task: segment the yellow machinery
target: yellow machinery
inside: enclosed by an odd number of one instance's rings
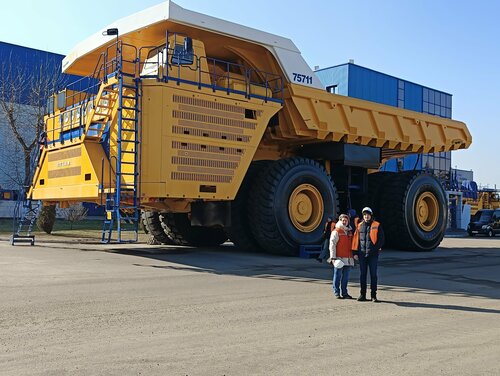
[[[474,215],[478,210],[485,209],[496,209],[500,208],[500,193],[495,190],[479,190],[477,193],[477,199],[469,198],[463,198],[463,204],[467,204],[471,206],[471,215]]]
[[[373,205],[385,225],[389,243],[397,247],[420,250],[435,248],[443,238],[447,215],[445,194],[438,181],[426,173],[369,174],[385,160],[410,153],[438,152],[467,148],[472,141],[465,123],[327,93],[290,40],[183,9],[172,2],[167,2],[112,24],[113,28],[100,32],[79,44],[63,61],[63,72],[86,77],[51,98],[46,124],[47,144],[41,155],[29,195],[31,199],[64,206],[77,201],[95,202],[106,206],[107,216],[102,240],[110,241],[114,230],[120,242],[127,223],[136,234],[140,208],[147,229],[161,243],[201,245],[220,244],[229,238],[242,249],[261,249],[284,254],[296,254],[300,244],[319,244],[325,219],[347,209]]]

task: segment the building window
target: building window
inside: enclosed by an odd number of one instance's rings
[[[405,106],[405,82],[402,80],[398,80],[398,107],[400,108],[404,108]]]
[[[326,87],[326,91],[333,94],[337,94],[338,89],[338,85],[331,85]]]
[[[452,113],[451,108],[452,104],[452,100],[451,95],[426,88],[423,88],[423,112],[434,115],[447,118],[451,118]]]
[[[451,167],[451,152],[441,152],[430,154],[423,154],[422,159],[422,168],[426,171],[435,175],[439,180],[445,184],[445,186],[449,183]]]

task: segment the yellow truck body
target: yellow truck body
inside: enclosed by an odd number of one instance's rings
[[[302,165],[313,169],[285,198],[280,210],[269,216],[289,216],[289,224],[274,223],[275,233],[280,235],[287,253],[294,253],[299,245],[317,242],[327,215],[338,214],[338,196],[343,194],[334,187],[334,170],[351,175],[346,149],[338,152],[339,145],[350,145],[362,154],[372,155],[370,164],[358,166],[364,175],[390,158],[411,153],[439,152],[466,148],[473,142],[466,125],[461,122],[328,93],[324,89],[290,40],[186,10],[169,1],[113,24],[118,28],[108,30],[116,39],[98,33],[80,44],[63,60],[63,71],[88,77],[96,83],[94,90],[80,91],[68,87],[46,118],[47,145],[42,152],[30,192],[31,199],[64,205],[78,201],[103,203],[115,194],[115,211],[120,212],[116,202],[128,203],[131,209],[142,209],[150,213],[146,222],[158,234],[160,221],[167,237],[175,242],[181,214],[186,231],[199,231],[194,227],[219,228],[252,227],[250,223],[235,217],[243,204],[258,207],[244,200],[257,200],[251,192],[263,189],[266,169],[297,169],[299,177]],[[416,226],[441,234],[443,216],[439,193],[433,193],[438,199],[417,199],[413,206],[418,213]],[[280,244],[266,241],[258,228],[247,235],[256,239],[257,246],[279,252]],[[323,175],[332,180],[332,187],[314,186],[314,175]],[[264,207],[273,206],[283,192],[279,191]],[[435,241],[430,245],[416,244],[415,249],[435,247]],[[224,203],[229,203],[230,211],[225,210]],[[408,177],[405,184],[415,184]],[[285,168],[285,160],[293,161]]]

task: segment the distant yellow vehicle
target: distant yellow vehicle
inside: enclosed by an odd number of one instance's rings
[[[260,249],[287,255],[297,254],[300,244],[319,244],[325,219],[348,209],[372,205],[385,226],[389,245],[416,250],[432,249],[438,246],[444,234],[447,220],[447,200],[441,184],[431,175],[420,173],[372,173],[387,159],[411,153],[430,153],[467,148],[471,143],[471,136],[465,124],[457,121],[337,95],[326,92],[293,43],[288,39],[183,9],[172,2],[166,2],[116,22],[79,44],[63,61],[63,72],[87,77],[51,97],[49,114],[45,120],[47,144],[42,153],[29,195],[31,199],[64,206],[73,202],[86,201],[106,205],[107,219],[102,240],[110,242],[114,230],[120,242],[128,222],[136,233],[140,208],[147,229],[160,243],[215,245],[230,239],[241,249]]]
[[[475,215],[478,210],[485,209],[496,209],[500,208],[500,193],[495,190],[479,190],[477,194],[477,199],[469,198],[463,198],[462,203],[470,205],[471,209],[471,215]]]

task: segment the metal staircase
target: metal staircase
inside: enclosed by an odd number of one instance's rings
[[[40,201],[33,201],[26,198],[26,194],[24,190],[19,192],[18,199],[15,206],[13,218],[13,232],[11,236],[11,245],[15,245],[17,243],[29,243],[33,246],[35,243],[35,235],[32,234],[33,226],[37,218],[41,203]]]
[[[114,108],[118,99],[118,88],[116,83],[108,83],[108,85],[102,88],[101,94],[95,104],[91,117],[89,126],[87,129],[87,138],[92,138],[100,140],[106,130],[106,126],[112,118]]]
[[[140,218],[138,185],[139,171],[138,166],[140,102],[140,79],[121,73],[116,86],[118,93],[117,130],[117,142],[115,176],[115,191],[106,194],[106,213],[101,242],[108,243],[115,240],[120,243],[125,242],[136,242],[138,238],[138,226]],[[114,230],[117,237],[112,236]]]
[[[40,201],[31,200],[28,196],[29,186],[23,186],[18,192],[16,203],[13,215],[13,230],[10,241],[12,246],[18,243],[29,243],[33,246],[35,243],[35,237],[32,233],[34,225],[38,216],[39,211],[42,205]],[[39,148],[33,148],[31,155],[30,172],[28,181],[32,180],[34,174],[38,169],[40,165],[39,164],[44,155],[44,150],[39,154]]]

